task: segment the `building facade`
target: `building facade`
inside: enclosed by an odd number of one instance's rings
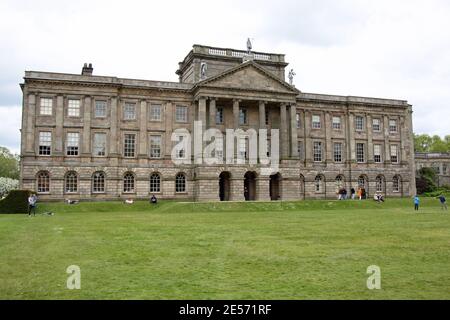
[[[435,170],[437,180],[437,184],[439,187],[446,186],[450,186],[450,153],[415,153],[416,165],[416,169],[419,170],[424,167],[431,168]]]
[[[263,200],[334,199],[339,188],[364,188],[369,196],[379,192],[392,197],[409,196],[415,193],[415,175],[412,128],[412,107],[406,101],[396,100],[304,93],[285,81],[286,62],[283,55],[194,45],[177,70],[179,82],[150,81],[93,75],[93,66],[85,64],[81,75],[26,71],[23,85],[23,108],[21,138],[21,187],[37,191],[41,199],[53,200],[68,199],[93,199],[148,198],[152,193],[163,199],[184,199],[198,201],[239,200]],[[176,129],[183,129],[190,133],[194,132],[194,121],[201,121],[203,130],[214,128],[224,133],[228,129],[256,130],[277,128],[279,135],[279,168],[270,174],[262,174],[265,167],[262,163],[238,162],[209,164],[195,163],[174,164],[173,157],[188,158],[198,156],[195,150],[179,150],[174,147],[181,138],[172,136]],[[233,152],[248,160],[249,138],[237,140]],[[226,156],[223,147],[214,151],[213,156]],[[273,130],[269,132],[266,144],[270,148]]]

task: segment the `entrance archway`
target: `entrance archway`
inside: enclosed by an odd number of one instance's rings
[[[256,173],[250,171],[245,174],[244,179],[244,196],[246,201],[252,201],[256,200]]]
[[[276,173],[278,174],[271,175],[270,178],[270,197],[272,201],[280,200],[281,198],[281,194],[280,190],[281,184],[281,177],[280,173]]]
[[[219,176],[219,193],[220,201],[229,201],[230,199],[230,183],[231,175],[229,172],[223,171]]]

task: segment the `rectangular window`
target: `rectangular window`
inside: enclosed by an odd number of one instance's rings
[[[185,159],[187,157],[186,153],[184,149],[183,143],[180,143],[183,141],[184,137],[180,135],[179,137],[178,135],[178,143],[176,145],[176,158],[179,159]]]
[[[216,112],[216,124],[223,124],[224,120],[223,111],[223,107],[217,107]]]
[[[356,116],[355,121],[355,129],[358,131],[363,131],[364,129],[364,118],[361,116]]]
[[[391,159],[391,163],[397,163],[399,162],[398,151],[398,146],[396,145],[391,145],[390,147]]]
[[[381,130],[381,120],[377,118],[374,118],[373,121],[373,131],[376,132],[380,132]]]
[[[375,144],[374,147],[374,162],[376,163],[380,163],[382,162],[381,149],[381,145],[379,144]]]
[[[133,158],[135,155],[135,146],[136,138],[135,134],[125,134],[124,137],[124,157],[131,158]]]
[[[397,121],[395,120],[389,120],[389,132],[392,133],[397,133]]]
[[[104,133],[96,133],[94,134],[93,149],[93,155],[96,156],[105,156],[106,154],[106,134]]]
[[[52,111],[53,99],[49,98],[41,98],[40,101],[40,115],[52,115]]]
[[[297,129],[300,129],[301,127],[301,118],[299,113],[296,113],[296,125]]]
[[[135,120],[136,118],[136,104],[134,103],[125,103],[124,108],[124,120]]]
[[[364,143],[357,143],[356,146],[356,159],[358,163],[362,163],[365,162],[365,148]]]
[[[247,118],[247,109],[245,108],[240,108],[239,111],[239,123],[240,125],[244,125],[247,124],[248,119]]]
[[[162,119],[162,106],[160,105],[151,105],[150,110],[150,120],[153,121],[161,121]]]
[[[68,102],[68,116],[71,117],[79,117],[80,115],[80,100],[69,99]]]
[[[223,160],[223,137],[216,137],[215,150],[215,155],[217,159],[222,160]]]
[[[162,140],[160,135],[153,135],[151,136],[150,137],[150,157],[153,158],[160,158],[161,156],[161,152]]]
[[[322,160],[322,144],[323,143],[315,141],[313,145],[313,154],[314,162],[321,162]]]
[[[245,138],[240,138],[239,140],[238,149],[239,155],[242,159],[246,159],[247,157],[247,147],[246,149],[247,139]]]
[[[312,118],[312,128],[315,129],[319,129],[321,128],[321,124],[320,117],[319,115],[313,115]]]
[[[67,133],[66,148],[66,155],[69,156],[77,156],[79,153],[79,133],[75,132],[70,132],[72,133]]]
[[[336,130],[340,130],[341,128],[341,117],[337,116],[333,116],[332,121],[332,128]]]
[[[268,126],[270,122],[270,110],[266,109],[265,112],[265,124]]]
[[[187,122],[187,107],[185,106],[176,106],[176,122]]]
[[[39,155],[51,155],[51,132],[40,132],[39,135]]]
[[[302,141],[298,141],[297,149],[298,151],[299,159],[302,160],[304,159],[303,144],[303,142]]]
[[[334,161],[339,163],[342,162],[342,143],[338,142],[336,143],[334,143]]]
[[[95,117],[98,118],[104,118],[106,117],[107,109],[107,103],[106,101],[102,101],[98,100],[100,101],[95,101]]]

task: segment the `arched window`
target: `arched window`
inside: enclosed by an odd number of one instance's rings
[[[337,190],[341,190],[339,189],[343,188],[344,184],[344,180],[342,175],[338,175],[340,176],[337,176],[335,180],[336,184],[336,186]]]
[[[401,181],[399,176],[394,176],[393,181],[393,192],[400,192],[400,187]]]
[[[152,173],[150,176],[150,192],[153,193],[159,193],[161,190],[161,179],[159,174],[157,173]]]
[[[65,192],[68,193],[76,193],[78,190],[78,178],[76,172],[72,171],[71,171],[67,173],[65,179]]]
[[[322,176],[319,175],[315,177],[315,191],[318,192],[322,192],[323,188],[323,180]]]
[[[358,179],[358,187],[362,189],[366,189],[367,183],[367,178],[366,180],[365,176],[360,176]]]
[[[93,174],[92,181],[92,189],[93,193],[104,193],[105,191],[105,174],[102,172],[96,172]]]
[[[184,174],[182,173],[178,173],[176,176],[175,184],[175,188],[177,193],[181,193],[186,192],[186,178]]]
[[[38,173],[37,178],[37,192],[40,193],[46,193],[50,192],[50,177],[48,172],[46,171],[42,171]]]
[[[381,176],[377,176],[376,179],[376,192],[384,192],[384,178]]]
[[[135,188],[135,180],[134,175],[130,172],[128,172],[124,174],[123,183],[123,191],[126,193],[130,193],[134,192]]]

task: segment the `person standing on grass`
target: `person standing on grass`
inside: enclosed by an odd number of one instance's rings
[[[417,212],[419,210],[419,206],[420,200],[418,196],[416,195],[414,198],[414,207]]]
[[[441,209],[444,210],[448,210],[446,202],[446,199],[444,195],[442,194],[437,198],[439,198],[441,205]]]
[[[30,194],[30,196],[28,198],[28,214],[29,218],[31,215],[32,210],[33,212],[34,217],[36,213],[36,206],[37,198],[34,194]]]
[[[351,193],[351,199],[354,200],[355,196],[355,189],[352,187],[350,191]]]

